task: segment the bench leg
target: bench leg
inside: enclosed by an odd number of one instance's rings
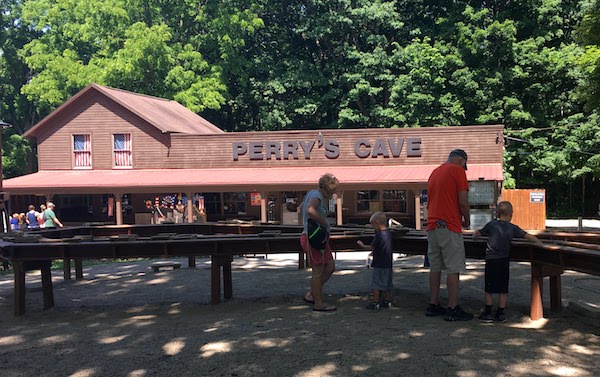
[[[560,274],[556,275],[550,275],[550,288],[551,310],[554,311],[561,311],[562,305],[561,279],[561,275]]]
[[[51,271],[50,266],[51,268],[51,261],[46,262],[41,268],[42,286],[44,306],[44,309],[49,309],[54,307],[54,301],[52,280]]]
[[[71,262],[70,264],[71,259],[69,258],[65,258],[63,261],[63,272],[64,280],[71,280]]]
[[[215,305],[220,303],[220,266],[218,262],[218,257],[213,255],[211,258],[211,304]]]
[[[76,280],[83,280],[83,272],[82,259],[78,258],[73,260],[75,261],[75,270]]]
[[[222,266],[223,268],[223,279],[224,295],[225,299],[231,299],[232,297],[232,269],[231,261],[232,260],[224,261],[224,262]]]
[[[531,264],[531,297],[530,316],[531,320],[538,320],[543,318],[543,304],[542,300],[543,294],[543,269],[542,265],[536,264]]]
[[[14,276],[14,316],[22,316],[25,312],[25,271],[23,262],[17,261],[12,261]]]

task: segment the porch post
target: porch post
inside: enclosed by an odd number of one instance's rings
[[[267,205],[266,198],[268,197],[268,193],[264,192],[260,192],[261,196],[260,202],[261,206],[261,223],[267,223]]]
[[[124,196],[120,193],[114,193],[115,200],[116,204],[116,225],[123,225],[122,206],[122,196]]]
[[[420,208],[421,204],[420,197],[419,195],[415,195],[415,229],[417,230],[421,230],[421,212]]]
[[[343,215],[342,196],[344,195],[338,195],[340,194],[336,195],[336,211],[337,217],[336,221],[338,226],[341,225],[342,225],[343,219]]]
[[[186,195],[188,199],[187,208],[187,222],[189,223],[193,223],[193,193],[189,192],[187,192]]]

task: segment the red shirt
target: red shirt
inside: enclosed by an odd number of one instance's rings
[[[436,228],[435,223],[439,220],[444,220],[449,230],[458,233],[462,233],[462,217],[459,206],[458,196],[458,192],[463,191],[468,191],[468,184],[465,171],[462,167],[446,162],[435,169],[429,177],[427,194],[428,198],[428,207],[427,231],[431,230]]]

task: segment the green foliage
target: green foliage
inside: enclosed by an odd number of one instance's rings
[[[32,151],[28,141],[18,134],[10,133],[15,131],[8,130],[10,131],[4,133],[2,140],[2,174],[4,178],[8,178],[22,175],[28,173],[30,170],[30,156]]]
[[[0,53],[0,119],[14,124],[19,135],[86,85],[93,82],[176,100],[230,131],[336,128],[447,126],[463,124],[505,124],[506,134],[523,142],[514,141],[505,147],[505,187],[542,187],[553,181],[548,197],[569,195],[569,201],[551,200],[552,205],[572,207],[581,200],[592,202],[591,192],[600,189],[598,106],[600,102],[600,0],[447,1],[415,0],[240,0],[167,2],[163,0],[0,0]]]

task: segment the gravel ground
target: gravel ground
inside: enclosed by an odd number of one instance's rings
[[[414,256],[397,259],[394,263],[395,307],[375,312],[366,310],[371,272],[364,267],[366,253],[339,254],[336,272],[326,287],[327,301],[339,307],[335,313],[316,313],[301,300],[309,281],[309,272],[297,270],[297,259],[292,255],[264,258],[238,258],[234,260],[233,281],[234,298],[216,306],[210,305],[210,272],[208,260],[199,258],[197,269],[188,269],[186,261],[182,260],[182,269],[153,273],[149,267],[152,261],[99,264],[84,268],[84,281],[62,281],[61,271],[54,271],[55,308],[44,312],[39,274],[33,273],[27,275],[26,316],[16,318],[12,314],[12,274],[0,274],[0,376],[314,376],[600,376],[600,298],[600,278],[567,271],[562,280],[565,309],[558,313],[550,313],[548,295],[544,298],[546,319],[529,321],[530,273],[527,263],[512,263],[508,323],[486,324],[476,321],[449,323],[438,317],[424,317],[428,291],[427,270],[421,268],[422,257]],[[483,261],[469,261],[467,272],[461,276],[461,306],[468,311],[478,312],[483,304]],[[580,312],[569,308],[587,308]]]

